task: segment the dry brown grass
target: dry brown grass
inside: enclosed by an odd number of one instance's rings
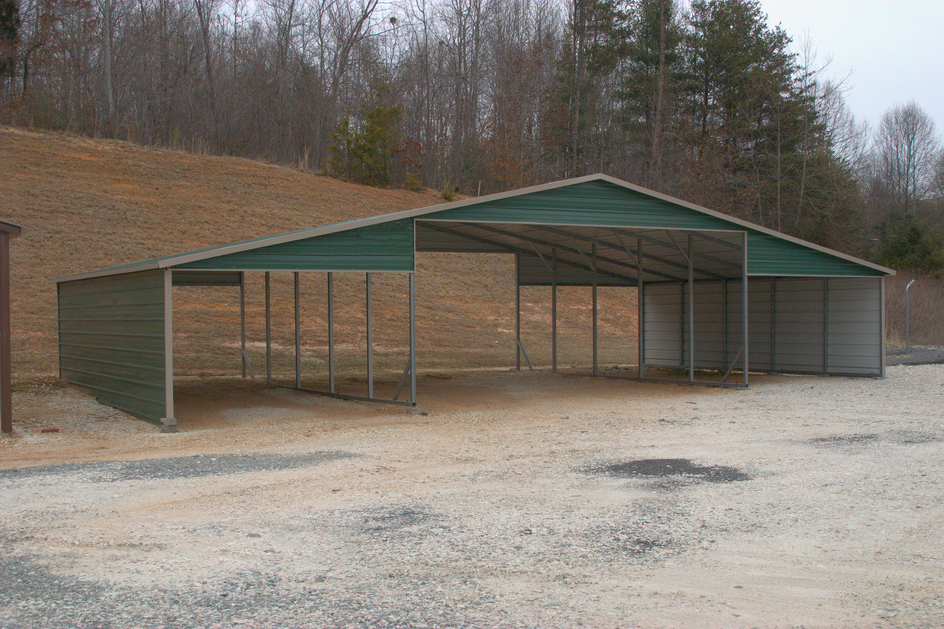
[[[56,289],[50,278],[272,234],[440,203],[439,193],[367,188],[297,170],[243,159],[202,156],[68,134],[0,127],[0,216],[26,228],[11,248],[12,279],[14,378],[20,382],[57,373]],[[418,260],[418,353],[421,368],[508,367],[514,364],[514,266],[510,256],[486,255],[421,254]],[[175,370],[178,374],[205,375],[233,374],[239,371],[238,289],[175,288]],[[406,360],[407,328],[406,275],[374,276],[375,343],[379,369],[400,370]],[[336,340],[341,371],[362,373],[364,363],[364,274],[336,275]],[[601,355],[604,362],[631,362],[635,354],[635,295],[632,290],[601,289]],[[561,289],[560,300],[560,365],[583,364],[590,362],[590,289]],[[310,373],[320,374],[327,351],[325,274],[313,273],[303,275],[303,356]],[[550,289],[523,289],[524,342],[534,362],[546,364],[550,361]],[[293,325],[291,275],[274,274],[273,337],[279,347],[273,361],[276,375],[287,376],[292,370]],[[261,273],[247,274],[248,338],[255,371],[264,371],[264,302]]]

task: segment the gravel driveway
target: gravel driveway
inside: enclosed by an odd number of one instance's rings
[[[943,455],[944,365],[892,367],[884,380],[757,375],[749,390],[720,390],[537,373],[487,373],[421,381],[420,396],[428,417],[244,383],[182,384],[179,392],[180,433],[167,435],[71,391],[50,387],[17,393],[15,434],[1,443],[1,627],[944,627]]]

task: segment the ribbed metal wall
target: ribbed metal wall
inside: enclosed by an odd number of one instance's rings
[[[881,278],[829,278],[828,282],[827,321],[827,374],[880,375],[884,358],[881,348],[883,341],[882,293]]]
[[[670,367],[681,367],[684,363],[682,352],[683,333],[682,328],[684,319],[683,312],[682,282],[646,286],[644,292],[644,360],[647,364]]]
[[[773,311],[776,348],[776,360],[773,368],[777,370],[816,373],[824,373],[825,355],[824,335],[826,278],[807,279],[781,278],[774,281],[772,286],[775,299],[775,307]]]
[[[803,373],[881,376],[883,372],[881,292],[881,278],[751,278],[749,283],[749,366],[751,370]],[[727,369],[743,345],[743,318],[741,281],[733,280],[726,282],[695,282],[695,368]],[[688,367],[689,337],[688,290],[685,283],[647,284],[644,303],[644,361],[651,366]],[[734,367],[743,369],[743,361],[739,360]]]
[[[59,283],[58,290],[60,376],[63,380],[94,390],[100,402],[157,423],[165,416],[165,272],[160,270]]]

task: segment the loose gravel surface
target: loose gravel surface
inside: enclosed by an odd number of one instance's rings
[[[427,417],[396,408],[319,398],[256,383],[222,381],[182,383],[178,391],[179,434],[168,434],[58,386],[35,386],[15,394],[15,433],[1,441],[0,627],[929,627],[944,627],[944,448],[944,365],[890,367],[884,380],[757,375],[749,390],[711,389],[537,373],[484,373],[423,379],[418,393]]]

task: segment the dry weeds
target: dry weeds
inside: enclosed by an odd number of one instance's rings
[[[20,381],[57,374],[56,287],[48,279],[90,270],[341,221],[441,203],[441,197],[432,191],[415,192],[359,186],[302,171],[243,159],[201,156],[67,134],[2,127],[0,131],[0,195],[3,218],[26,227],[22,236],[14,241],[11,254],[12,276],[14,379]],[[510,366],[515,362],[513,262],[509,256],[422,254],[418,260],[418,347],[421,368]],[[175,370],[177,374],[231,375],[240,370],[238,288],[175,290]],[[375,276],[374,295],[375,335],[380,369],[402,369],[408,345],[405,275]],[[364,275],[350,273],[336,278],[338,358],[342,367],[355,373],[364,371]],[[610,351],[602,357],[609,362],[630,362],[635,354],[635,291],[602,290],[601,335]],[[590,356],[589,289],[566,289],[560,295],[560,364],[586,363]],[[310,369],[324,363],[327,341],[324,273],[303,275],[303,353]],[[549,289],[525,289],[523,297],[524,342],[534,361],[546,364],[550,359]],[[292,365],[293,323],[290,273],[274,275],[274,339],[280,349],[272,361],[277,373],[288,374]],[[264,301],[261,272],[247,275],[247,323],[252,362],[257,373],[264,369]]]

